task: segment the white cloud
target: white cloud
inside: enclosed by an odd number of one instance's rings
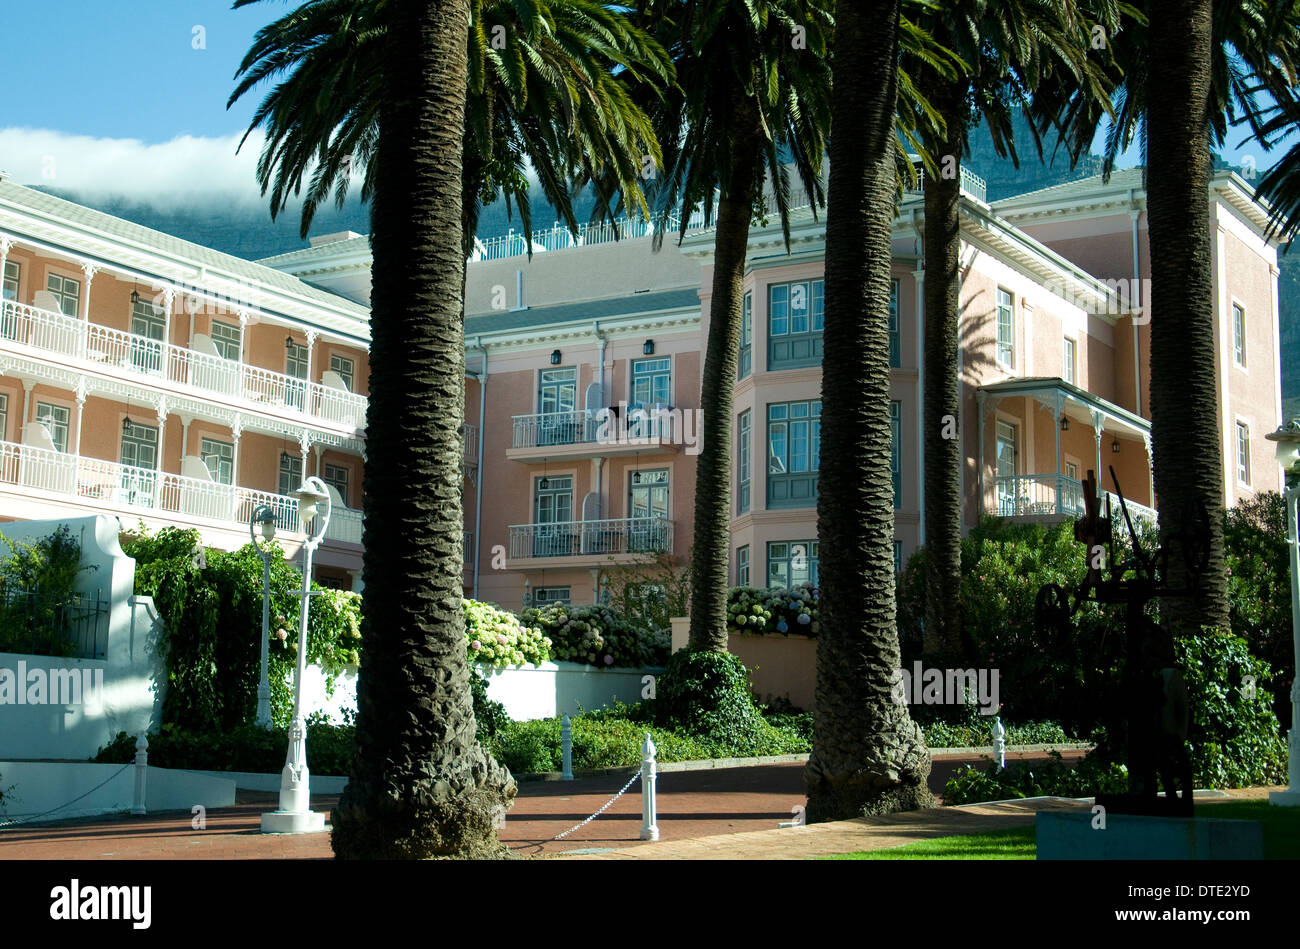
[[[148,202],[165,196],[168,201],[180,198],[263,203],[254,171],[264,136],[255,131],[236,154],[241,135],[205,138],[183,135],[164,143],[150,145],[136,139],[98,138],[43,129],[0,128],[0,167],[14,183],[75,191],[79,193],[122,196]]]

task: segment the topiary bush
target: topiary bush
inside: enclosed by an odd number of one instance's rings
[[[749,587],[732,587],[728,593],[727,620],[729,632],[739,634],[770,634],[815,636],[819,626],[819,589],[808,582],[792,588],[784,589],[761,589]]]
[[[523,623],[540,628],[551,639],[553,656],[556,660],[589,664],[599,668],[618,667],[636,668],[662,666],[667,659],[671,639],[667,631],[638,626],[627,620],[616,611],[605,605],[577,606],[558,604],[526,609],[521,615]]]
[[[462,602],[464,616],[467,657],[471,663],[497,667],[527,664],[539,664],[552,658],[552,641],[531,623],[523,623],[513,614],[488,604],[466,598]]]

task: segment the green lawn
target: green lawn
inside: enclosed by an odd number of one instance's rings
[[[1036,859],[1034,827],[1026,827],[975,835],[942,837],[888,849],[841,854],[824,858],[839,860],[975,860]],[[1270,806],[1266,800],[1235,800],[1197,804],[1197,817],[1261,821],[1263,825],[1265,859],[1300,859],[1300,808],[1285,808]]]

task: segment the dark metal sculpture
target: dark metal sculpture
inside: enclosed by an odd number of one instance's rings
[[[1127,763],[1130,787],[1128,794],[1098,795],[1096,802],[1112,813],[1192,817],[1192,769],[1186,742],[1189,714],[1185,681],[1176,664],[1172,636],[1146,614],[1151,599],[1195,595],[1209,559],[1209,520],[1203,504],[1189,510],[1177,538],[1187,583],[1175,587],[1169,580],[1170,549],[1162,545],[1148,557],[1135,531],[1113,467],[1109,470],[1133,544],[1133,558],[1120,562],[1116,558],[1109,497],[1102,517],[1095,473],[1090,470],[1084,483],[1085,514],[1075,521],[1075,538],[1086,545],[1087,574],[1072,594],[1055,584],[1041,586],[1036,600],[1036,624],[1040,632],[1066,637],[1072,629],[1072,619],[1084,602],[1125,605],[1126,627],[1122,687],[1127,721]],[[1166,797],[1158,796],[1163,783]]]

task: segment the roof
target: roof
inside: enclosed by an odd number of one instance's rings
[[[334,312],[368,322],[369,310],[338,295],[313,286],[284,272],[169,235],[34,189],[0,180],[0,212],[15,211],[83,232],[86,243],[63,248],[71,255],[93,259],[94,240],[108,238],[129,249],[151,253],[162,264],[171,264],[173,272],[155,274],[168,282],[184,282],[174,271],[177,264],[189,269],[206,271],[208,275],[236,279],[270,292],[296,297]],[[121,258],[104,255],[103,263],[121,263]]]
[[[540,329],[583,321],[591,321],[688,308],[698,308],[700,303],[699,291],[695,288],[680,289],[593,300],[584,302],[559,304],[499,312],[467,317],[465,325],[466,337],[519,330]]]
[[[1055,201],[1095,196],[1100,189],[1127,190],[1132,187],[1144,191],[1143,168],[1136,166],[1112,171],[1109,182],[1104,182],[1104,175],[1095,175],[1007,197],[990,203],[996,208],[1049,201]]]

